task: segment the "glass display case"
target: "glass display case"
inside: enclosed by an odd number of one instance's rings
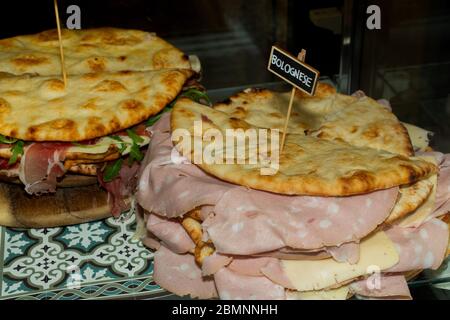
[[[350,94],[361,89],[370,97],[389,100],[393,111],[400,120],[433,132],[431,147],[444,152],[450,152],[450,2],[443,0],[400,0],[396,1],[380,0],[367,1],[345,0],[233,0],[229,1],[197,0],[186,1],[110,0],[90,1],[60,0],[59,5],[63,21],[68,15],[63,12],[70,5],[77,4],[81,9],[81,28],[108,26],[137,29],[154,32],[189,55],[198,55],[202,66],[202,83],[213,101],[221,101],[240,90],[250,87],[263,87],[278,90],[289,90],[289,86],[266,70],[271,46],[276,44],[295,54],[303,48],[307,50],[306,62],[320,71],[322,80],[333,85],[341,92]],[[1,7],[0,38],[34,33],[55,27],[53,1],[34,1],[26,4],[11,1]],[[93,255],[101,253],[96,246],[90,244],[83,248],[83,259],[93,260],[91,275],[97,290],[122,281],[123,297],[162,298],[173,297],[145,279],[152,271],[150,265],[142,265],[136,274],[119,267],[119,271],[102,273],[101,265]],[[48,231],[55,237],[51,241],[38,231],[29,231],[21,238],[18,231],[4,229],[1,234],[0,248],[10,248],[8,255],[2,253],[3,262],[10,272],[16,266],[11,262],[22,254],[28,254],[33,241],[50,241],[50,246],[67,246],[70,242],[66,236],[71,230]],[[414,299],[450,299],[450,267],[446,262],[438,271],[423,271],[408,282]],[[62,289],[62,282],[49,286],[26,288],[10,279],[3,284],[2,298],[31,297],[34,289],[45,293],[39,298],[54,297],[51,292],[58,292],[57,297],[70,296],[70,289]],[[117,237],[132,238],[132,233],[113,222],[87,224],[86,231],[98,228],[100,237],[111,234],[105,241],[119,241]],[[380,10],[380,28],[370,29],[367,22],[371,15],[366,9],[375,4]],[[115,244],[111,246],[124,250],[145,251],[134,243],[127,248]],[[140,287],[139,292],[124,286],[126,282]],[[12,286],[17,286],[17,293],[8,294]],[[86,288],[86,296],[73,294],[75,298],[90,297]],[[149,259],[148,254],[142,253],[139,259]],[[62,261],[61,255],[55,261]],[[133,228],[133,223],[126,227]]]

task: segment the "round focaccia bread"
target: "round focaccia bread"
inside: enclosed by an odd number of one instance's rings
[[[304,134],[313,135],[328,140],[340,140],[355,146],[367,147],[407,156],[412,156],[414,152],[407,130],[394,114],[385,107],[369,97],[364,96],[360,97],[338,94],[332,86],[319,82],[315,96],[311,97],[297,91],[296,94],[288,127],[288,133]],[[255,126],[283,130],[290,98],[290,92],[281,93],[268,90],[248,89],[243,92],[239,93],[223,103],[217,104],[213,108],[226,113],[235,118],[243,120]]]
[[[283,130],[288,108],[290,96],[290,92],[284,93],[263,89],[249,88],[232,96],[225,101],[214,105],[213,108],[226,113],[235,118],[243,120],[255,126]],[[288,127],[288,133],[303,134],[309,129],[319,127],[323,117],[328,111],[326,110],[327,104],[325,99],[336,94],[335,88],[330,85],[318,82],[315,94],[312,98],[297,89]],[[309,112],[302,107],[303,101],[314,102],[317,106]]]
[[[58,188],[55,194],[49,194],[38,197],[31,197],[24,191],[23,186],[5,183],[0,183],[0,225],[9,227],[32,228],[54,227],[78,224],[106,218],[111,216],[107,192],[102,189],[96,184],[88,186],[72,188]]]
[[[205,171],[223,180],[256,189],[277,193],[285,194],[331,196],[341,196],[359,194],[411,183],[422,179],[437,172],[437,168],[434,164],[415,158],[409,158],[377,149],[355,146],[336,140],[330,141],[317,137],[298,134],[288,134],[283,152],[279,157],[279,168],[273,167],[263,174],[261,169],[269,167],[260,161],[255,164],[246,163],[240,164],[234,158],[230,163],[225,163],[226,159],[222,158],[223,163],[212,162],[194,159],[195,144],[198,144],[207,130],[214,129],[225,138],[227,129],[257,129],[257,127],[223,112],[198,104],[188,99],[181,98],[177,101],[171,115],[171,123],[172,135],[177,129],[178,138],[188,139],[190,150],[186,150],[186,143],[182,141],[174,141],[179,152]],[[226,143],[223,143],[222,149],[216,150],[215,157],[226,154]],[[202,124],[201,132],[194,131],[194,123]],[[210,147],[210,141],[202,144],[202,155],[205,151],[205,147]],[[269,141],[267,146],[271,145],[270,139],[271,134],[267,134]],[[190,134],[187,138],[184,133]]]
[[[24,140],[37,141],[80,141],[99,137],[128,128],[141,122],[160,111],[178,95],[187,79],[193,75],[193,71],[185,69],[174,69],[140,72],[127,72],[87,74],[69,77],[66,89],[61,80],[53,77],[33,77],[27,76],[0,78],[0,134]]]
[[[70,75],[101,72],[106,71],[110,72],[126,70],[141,71],[174,68],[191,69],[189,58],[181,51],[152,33],[142,31],[112,28],[73,30],[63,29],[62,34],[66,71]],[[0,72],[5,72],[17,75],[28,73],[43,75],[59,75],[61,71],[58,35],[55,29],[32,35],[22,35],[11,38],[0,40]]]

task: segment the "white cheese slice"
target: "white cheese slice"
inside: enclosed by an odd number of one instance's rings
[[[377,270],[381,271],[389,268],[398,263],[399,257],[394,245],[384,232],[379,231],[363,240],[360,245],[360,258],[357,264],[344,263],[340,263],[331,258],[320,260],[281,260],[282,267],[286,275],[296,290],[301,291],[307,291],[320,290],[332,287],[356,278],[376,272]]]
[[[107,136],[100,139],[96,144],[92,145],[78,145],[70,147],[67,151],[73,153],[79,153],[96,154],[105,153],[108,149],[111,144],[115,144],[119,149],[122,142],[115,140],[108,136]],[[132,139],[127,136],[120,136],[120,137],[126,145],[126,149],[122,153],[122,155],[128,154],[130,151],[132,143]],[[141,147],[148,144],[151,139],[147,136],[140,136],[144,141],[138,145]]]
[[[416,126],[407,123],[403,123],[407,130],[414,148],[414,150],[419,151],[425,151],[429,144],[429,136],[433,133],[431,132]]]
[[[121,142],[106,136],[98,140],[96,144],[90,145],[75,145],[67,149],[67,152],[74,153],[97,154],[106,153],[111,144],[116,144],[120,149]],[[127,136],[120,136],[120,137],[126,145],[127,147],[122,153],[123,156],[129,153],[131,148],[132,143],[132,139]],[[0,157],[8,159],[11,157],[11,146],[2,146],[0,149]],[[149,144],[150,138],[146,135],[140,136],[144,141],[138,145],[141,147]]]
[[[325,290],[311,291],[287,291],[286,294],[288,300],[346,300],[348,296],[349,292],[349,286],[343,286],[336,289]]]

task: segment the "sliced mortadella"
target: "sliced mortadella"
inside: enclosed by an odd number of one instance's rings
[[[445,257],[448,244],[449,234],[448,225],[444,222],[438,219],[434,218],[417,228],[403,228],[398,226],[394,226],[384,231],[394,244],[399,255],[399,262],[394,266],[385,271],[387,272],[403,272],[421,269],[437,269],[442,263]]]
[[[402,275],[377,275],[375,274],[367,279],[356,281],[350,284],[350,290],[355,294],[365,297],[373,298],[392,299],[412,299],[405,277]]]
[[[174,148],[171,140],[170,127],[170,114],[164,114],[158,123],[151,128],[152,134],[152,138],[141,168],[137,194],[136,196],[139,203],[145,210],[164,216],[171,218],[180,216],[198,207],[205,205],[214,205],[231,185],[207,175],[200,169],[183,158]]]
[[[345,243],[340,246],[330,247],[327,248],[327,250],[337,262],[348,262],[354,264],[358,262],[359,260],[359,252],[360,248],[358,243],[354,242],[348,242],[350,243]]]
[[[226,192],[214,208],[215,216],[207,219],[203,224],[218,252],[227,254],[248,255],[271,251],[284,247],[303,249],[316,249],[328,246],[336,246],[348,242],[357,241],[367,235],[386,219],[394,205],[398,194],[398,188],[387,189],[366,194],[347,197],[338,197],[286,196],[237,187]]]
[[[201,270],[196,264],[193,255],[189,254],[178,254],[174,253],[162,245],[154,255],[154,268],[153,277],[156,283],[163,288],[180,296],[190,295],[193,298],[207,299],[217,297],[217,291],[212,277],[202,277]]]
[[[195,244],[189,236],[181,224],[177,221],[176,221],[161,217],[155,214],[149,214],[147,222],[147,230],[161,240],[163,244],[171,250],[176,253],[185,253],[190,251],[195,248]]]
[[[233,259],[232,257],[224,255],[218,254],[215,251],[213,254],[204,258],[202,265],[202,275],[205,276],[212,275],[222,268],[230,264],[230,263]]]
[[[282,300],[286,299],[285,290],[282,286],[276,284],[264,276],[249,276],[237,273],[232,271],[228,268],[223,268],[216,273],[215,272],[214,278],[220,299],[225,300]]]
[[[435,210],[432,217],[437,217],[446,214],[450,211],[450,154],[445,154],[442,162],[439,168],[440,168],[439,172],[437,185],[435,206]]]

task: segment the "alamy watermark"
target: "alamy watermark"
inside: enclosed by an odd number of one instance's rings
[[[66,25],[67,29],[73,30],[74,29],[81,29],[81,10],[79,6],[77,5],[71,5],[67,7],[66,12],[69,15],[66,21]]]
[[[77,265],[71,265],[66,268],[66,272],[68,275],[67,284],[67,288],[72,289],[80,289],[83,278],[81,274],[80,269]]]
[[[371,5],[367,7],[366,13],[369,14],[369,15],[366,21],[366,25],[369,30],[380,30],[381,28],[381,10],[379,6],[377,5]]]
[[[184,158],[189,158],[193,164],[242,164],[253,165],[259,167],[261,175],[274,175],[278,172],[279,168],[280,132],[278,129],[253,128],[245,129],[225,129],[225,134],[220,130],[213,128],[203,129],[202,121],[195,121],[194,124],[193,136],[189,130],[179,128],[172,131],[172,140]],[[173,151],[171,159],[173,163],[180,163],[180,157],[176,151]]]

